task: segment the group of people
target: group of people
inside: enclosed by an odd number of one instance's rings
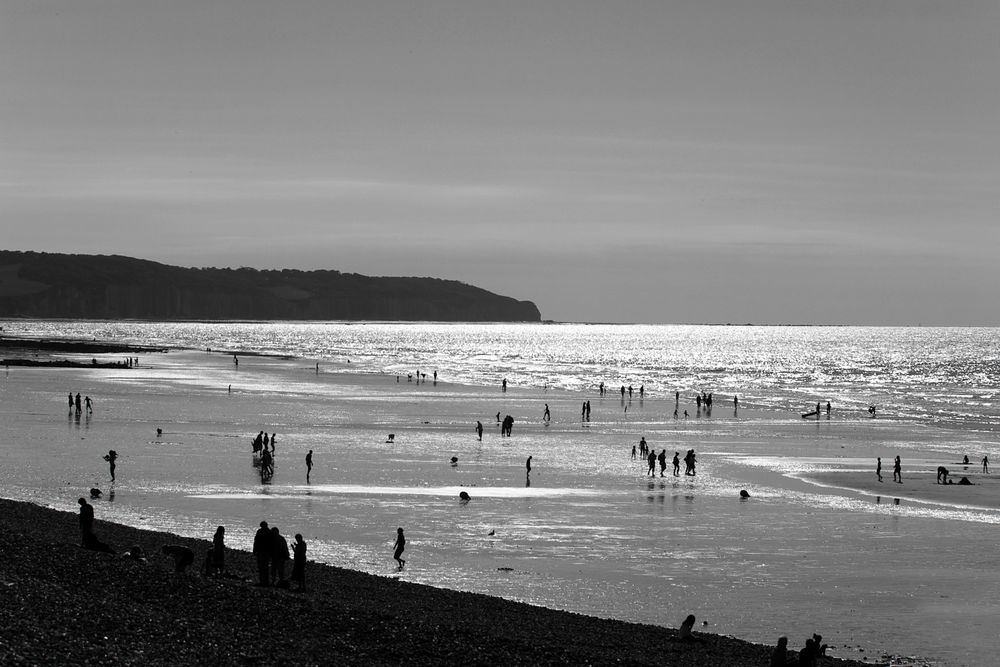
[[[258,570],[258,586],[266,587],[273,586],[285,588],[290,587],[290,582],[297,583],[300,591],[305,591],[305,569],[307,545],[300,533],[295,534],[291,558],[287,541],[276,526],[270,528],[267,521],[261,521],[254,537],[252,551],[256,561]],[[285,574],[287,563],[290,558],[293,562],[290,579],[286,579]]]
[[[275,453],[276,437],[276,433],[272,433],[268,436],[267,432],[262,430],[257,435],[252,442],[252,450],[254,454],[256,454],[269,449],[271,454]]]
[[[87,414],[92,414],[93,410],[93,402],[89,396],[81,399],[81,393],[76,393],[75,398],[73,393],[71,391],[68,395],[69,412],[79,415],[86,409]]]
[[[822,635],[816,634],[807,639],[804,646],[798,653],[797,659],[788,659],[788,640],[786,636],[779,637],[770,657],[769,667],[816,667],[819,658],[826,655],[827,645],[822,643]]]
[[[941,484],[949,484],[952,482],[948,479],[951,472],[944,466],[937,466],[936,483]],[[898,455],[894,457],[893,470],[893,482],[902,483],[901,464],[901,459]],[[876,475],[879,482],[883,482],[881,457],[877,457],[876,466]],[[982,472],[986,475],[989,471],[989,462],[988,455],[984,455],[981,462],[982,466]],[[966,454],[963,458],[962,465],[970,465],[969,457]],[[969,484],[967,478],[963,478],[959,483],[965,485]]]
[[[661,450],[658,455],[655,450],[650,450],[644,437],[641,437],[638,448],[639,453],[648,464],[647,476],[656,476],[656,467],[658,462],[660,470],[659,476],[665,476],[667,449]],[[694,449],[689,449],[683,460],[686,466],[685,475],[694,476],[696,461]],[[672,460],[673,476],[679,476],[680,462],[679,452],[675,452]],[[637,447],[633,445],[631,455],[632,460],[636,459]]]
[[[499,418],[499,411],[497,414],[497,420],[501,425],[501,436],[511,437],[512,426],[514,422],[513,416],[507,414],[501,422]],[[480,438],[481,440],[481,433]]]

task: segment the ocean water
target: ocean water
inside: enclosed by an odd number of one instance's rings
[[[93,485],[106,490],[97,517],[210,538],[216,524],[226,524],[230,546],[247,548],[260,518],[307,537],[311,558],[379,574],[598,615],[676,627],[689,612],[708,623],[704,629],[768,644],[784,633],[797,649],[812,632],[821,632],[839,656],[876,658],[892,653],[897,664],[995,665],[1000,644],[992,631],[1000,620],[1000,512],[994,503],[900,501],[811,480],[814,473],[872,470],[874,458],[901,455],[915,484],[943,463],[997,453],[1000,330],[960,328],[753,327],[392,323],[173,323],[13,321],[5,324],[5,334],[117,340],[173,348],[166,354],[142,355],[135,370],[9,368],[0,384],[0,426],[7,442],[0,455],[0,492],[73,511],[78,494]],[[656,450],[698,452],[696,477],[650,477],[629,452],[641,436]],[[260,429],[278,432],[276,477],[263,485],[251,463],[248,441]],[[407,532],[407,569],[396,573],[390,549],[397,525]],[[67,414],[67,391],[94,397],[94,415]],[[111,447],[120,453],[113,498],[102,454]],[[515,416],[513,438],[499,438],[495,413]],[[799,414],[830,401],[830,419],[802,420]],[[713,392],[713,414],[698,413],[693,395]],[[317,464],[306,485],[303,456],[311,448]],[[481,443],[471,429],[478,419],[486,429]],[[580,418],[585,400],[593,406],[590,422]],[[601,381],[612,389],[605,398],[596,389]],[[420,370],[427,383],[407,381]],[[546,403],[554,419],[540,421]],[[616,390],[632,385],[631,400]],[[460,489],[473,498],[459,503]]]

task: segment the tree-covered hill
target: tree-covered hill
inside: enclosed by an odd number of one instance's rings
[[[10,251],[0,251],[0,317],[54,318],[189,320],[328,320],[539,321],[540,313],[532,302],[515,300],[458,281],[412,277],[373,277],[330,270],[315,271],[212,268],[185,268],[117,255],[79,255]]]

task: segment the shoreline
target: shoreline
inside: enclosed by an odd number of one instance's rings
[[[119,552],[118,556],[80,548],[76,514],[0,498],[1,540],[6,556],[0,579],[6,593],[0,603],[0,620],[8,631],[0,644],[0,661],[36,664],[58,664],[109,661],[119,664],[244,664],[250,662],[320,664],[680,664],[713,667],[767,664],[772,648],[729,637],[698,633],[703,642],[678,642],[676,630],[549,609],[480,594],[453,591],[311,562],[306,567],[307,592],[254,587],[252,554],[226,546],[227,577],[205,577],[199,569],[210,542],[106,522],[97,517],[95,533]],[[168,542],[188,546],[195,551],[195,564],[180,574],[159,548]],[[852,667],[875,664],[824,657],[821,665]],[[134,545],[142,546],[146,562],[119,555]],[[790,646],[799,646],[806,638],[791,637]],[[677,610],[678,626],[687,610]]]

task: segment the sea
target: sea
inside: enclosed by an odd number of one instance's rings
[[[1000,329],[944,328],[349,322],[171,322],[10,320],[3,324],[6,336],[103,340],[165,348],[165,353],[142,352],[134,368],[6,369],[0,383],[0,494],[74,512],[76,497],[91,486],[103,489],[97,518],[210,539],[216,525],[226,525],[229,547],[248,548],[260,519],[305,537],[313,560],[428,585],[477,592],[580,613],[673,627],[693,612],[702,630],[771,645],[782,634],[798,649],[813,632],[822,634],[831,654],[884,664],[950,666],[999,664],[1000,584],[1000,503],[988,493],[994,479],[977,465],[984,455],[1000,462]],[[932,487],[939,464],[971,478],[979,495],[912,497],[891,486],[875,494],[853,482],[863,475],[873,478],[876,456],[888,478],[895,455],[903,459],[906,490]],[[248,443],[261,430],[277,434],[275,476],[262,482]],[[668,458],[663,478],[630,454],[640,437]],[[697,475],[672,476],[669,458],[694,449]],[[397,526],[407,531],[406,567],[399,571],[390,554]],[[94,399],[94,413],[68,412],[66,394],[80,392]],[[110,448],[120,454],[114,484],[100,455]],[[510,414],[515,420],[511,438],[501,437],[497,418]],[[306,482],[304,456],[311,449],[315,466]],[[710,412],[695,400],[711,393]],[[125,354],[96,355],[111,362]],[[820,417],[802,418],[820,405]]]

